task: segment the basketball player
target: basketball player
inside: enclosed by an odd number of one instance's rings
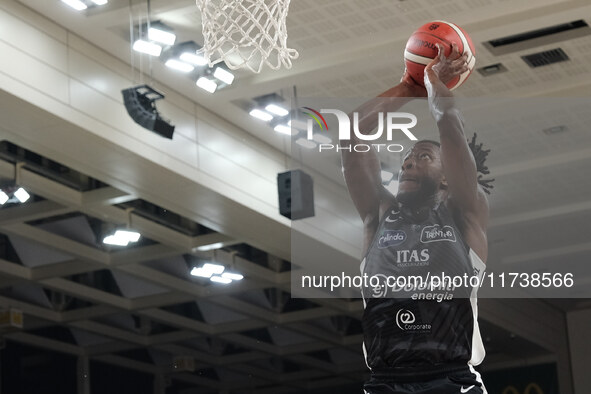
[[[400,172],[398,193],[394,196],[382,186],[380,162],[375,151],[361,152],[342,150],[343,168],[347,187],[363,223],[363,259],[360,270],[369,276],[396,276],[443,272],[454,275],[480,275],[484,273],[487,250],[486,228],[488,217],[487,188],[491,187],[490,181],[482,181],[477,174],[477,163],[483,173],[489,173],[483,165],[487,153],[473,141],[469,145],[464,134],[462,117],[454,103],[452,94],[445,84],[468,69],[467,56],[459,54],[458,47],[454,44],[449,58],[444,55],[442,46],[438,46],[438,56],[425,67],[425,88],[413,81],[406,72],[399,84],[359,107],[359,131],[369,134],[377,127],[379,113],[393,112],[414,97],[428,97],[429,107],[439,129],[440,141],[418,141],[404,156]],[[487,393],[479,375],[472,367],[482,361],[484,354],[477,321],[475,290],[470,288],[464,297],[450,298],[449,294],[426,294],[429,290],[409,292],[407,296],[377,296],[373,289],[363,289],[365,311],[363,317],[364,342],[363,349],[372,378],[363,386],[366,394],[398,394],[417,393],[426,394]],[[352,140],[341,142],[342,147],[364,142],[352,133]]]

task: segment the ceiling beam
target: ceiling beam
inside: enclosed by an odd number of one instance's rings
[[[42,200],[44,201],[32,202],[25,204],[21,204],[3,209],[0,212],[0,223],[7,225],[16,223],[20,223],[32,221],[70,213],[77,211],[74,208],[65,206],[49,200]]]

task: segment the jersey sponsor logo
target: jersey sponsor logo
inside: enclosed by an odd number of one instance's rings
[[[396,317],[396,322],[399,328],[403,330],[404,330],[403,326],[407,324],[411,324],[415,322],[417,320],[416,319],[412,311],[405,309],[401,309],[397,312]]]
[[[386,275],[382,274],[375,274],[374,277],[378,278],[378,283],[374,286],[371,287],[371,293],[370,293],[372,298],[379,298],[386,297],[388,290],[387,282],[388,278]]]
[[[396,250],[396,260],[397,266],[402,267],[421,266],[425,266],[429,265],[429,257],[430,257],[428,249],[424,249],[418,250],[414,249],[412,250]]]
[[[461,394],[462,393],[466,393],[470,391],[471,389],[475,387],[475,385],[472,385],[466,388],[463,385],[460,389]]]
[[[381,235],[378,240],[378,248],[382,249],[402,244],[406,239],[406,233],[401,230],[385,230]]]
[[[442,241],[456,242],[456,236],[454,230],[451,226],[447,225],[442,227],[437,224],[432,226],[426,226],[422,229],[421,236],[421,242],[426,243]]]
[[[431,325],[423,323],[418,323],[415,316],[413,312],[407,309],[400,309],[396,314],[396,323],[399,328],[404,331],[422,332],[426,332],[431,330]]]
[[[395,222],[400,219],[399,213],[401,212],[393,210],[392,210],[390,214],[386,217],[385,221],[390,223]]]

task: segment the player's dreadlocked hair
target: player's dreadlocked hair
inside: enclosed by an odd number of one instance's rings
[[[491,149],[486,150],[482,149],[483,143],[476,144],[476,139],[477,135],[475,132],[470,143],[469,141],[469,146],[471,150],[475,160],[478,174],[478,183],[482,186],[484,191],[488,194],[490,194],[490,189],[495,188],[491,183],[496,179],[492,178],[488,179],[483,179],[483,175],[488,175],[490,172],[485,164],[486,159]]]
[[[483,175],[488,175],[490,172],[485,164],[486,159],[491,149],[486,150],[482,149],[483,143],[476,144],[476,139],[477,135],[475,132],[471,141],[467,141],[475,160],[478,175],[477,179],[478,183],[482,186],[485,193],[490,194],[490,189],[494,188],[492,182],[496,179],[483,179]],[[441,146],[439,142],[432,140],[422,140],[417,142],[423,142],[430,143],[439,147]]]

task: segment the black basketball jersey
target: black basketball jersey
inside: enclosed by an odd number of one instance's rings
[[[435,373],[463,364],[478,365],[485,356],[477,321],[476,288],[455,288],[443,285],[439,287],[419,286],[429,284],[433,275],[470,277],[475,275],[481,277],[484,273],[485,265],[464,241],[451,213],[444,203],[418,214],[402,208],[394,207],[386,212],[361,265],[361,273],[369,278],[378,277],[382,279],[381,286],[364,288],[363,295],[365,309],[362,322],[364,335],[363,349],[368,367],[374,371],[379,371],[423,374],[428,371]],[[424,281],[412,283],[412,277],[420,277]],[[401,277],[398,282],[391,279]],[[409,284],[402,288],[405,281]]]

